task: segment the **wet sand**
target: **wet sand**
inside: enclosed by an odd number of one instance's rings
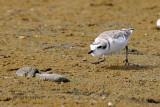
[[[32,106],[37,107],[41,106],[46,107],[88,107],[93,106],[106,107],[110,101],[115,107],[145,107],[160,106],[160,28],[156,28],[156,22],[159,17],[160,19],[160,0],[140,0],[105,0],[62,0],[22,0],[4,0],[6,1],[1,0],[0,3],[0,79],[0,104],[4,107],[15,106],[19,107],[23,106],[30,107]],[[135,52],[130,52],[129,56],[130,66],[124,66],[123,60],[125,59],[125,55],[123,51],[115,54],[106,56],[106,61],[97,65],[91,63],[100,59],[87,54],[90,49],[89,45],[99,34],[105,31],[110,30],[128,28],[132,27],[136,28],[129,41],[128,45],[130,49],[138,50]],[[16,77],[15,72],[19,69],[27,66],[31,66],[36,68],[45,73],[56,73],[64,76],[70,79],[72,82],[64,83],[60,83],[44,81],[34,78]]]

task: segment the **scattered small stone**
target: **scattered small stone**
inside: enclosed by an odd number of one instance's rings
[[[106,78],[109,78],[109,76],[106,76]]]
[[[75,35],[72,33],[68,34],[67,33],[66,37],[73,37]]]
[[[108,106],[111,107],[115,106],[114,105],[112,102],[108,102]]]
[[[42,26],[39,28],[43,29],[45,27]]]
[[[89,104],[93,105],[98,101],[92,100],[93,101]]]
[[[144,34],[144,36],[147,36],[149,34]]]
[[[157,26],[160,27],[160,19],[158,19],[157,22]]]
[[[44,49],[50,49],[54,47],[50,45],[49,45],[47,45],[42,48]]]
[[[39,70],[33,67],[25,67],[20,69],[16,72],[17,77],[18,76],[31,77],[35,77],[36,72],[37,73],[40,73]]]
[[[22,18],[23,21],[29,21],[29,19],[27,18]]]
[[[26,37],[24,36],[20,36],[19,39],[24,39]]]
[[[85,35],[85,33],[83,32],[80,34]]]
[[[32,8],[29,10],[33,11],[36,9]]]
[[[106,96],[104,95],[102,95],[102,99],[106,99]]]
[[[78,100],[75,100],[76,105],[77,104],[80,104]]]
[[[128,77],[125,77],[125,79],[128,79]]]
[[[87,59],[83,59],[83,61],[87,61]]]
[[[5,76],[2,78],[6,79],[10,79],[14,77],[9,77]]]
[[[36,35],[34,35],[35,38],[36,36],[36,38],[40,36]]]
[[[69,82],[71,81],[67,78],[57,74],[36,74],[36,77],[44,81],[48,81],[57,82]]]

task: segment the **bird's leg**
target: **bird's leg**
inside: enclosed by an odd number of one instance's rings
[[[103,59],[99,61],[93,62],[93,64],[99,64],[100,62],[104,62],[105,60],[105,56],[103,54]]]
[[[125,49],[126,47],[126,58],[123,62],[125,63],[125,67],[127,64],[129,67],[128,55],[128,46],[126,45]]]

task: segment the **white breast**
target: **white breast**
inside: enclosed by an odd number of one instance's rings
[[[120,37],[117,39],[109,39],[110,43],[110,49],[108,53],[106,54],[110,54],[118,51],[124,48],[125,48],[126,45],[128,41],[129,40],[124,37]]]

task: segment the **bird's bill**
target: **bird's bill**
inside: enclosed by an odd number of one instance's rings
[[[90,54],[94,52],[95,51],[91,50],[87,53]]]

